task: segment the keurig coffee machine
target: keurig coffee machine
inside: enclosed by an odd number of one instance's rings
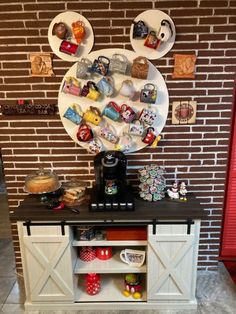
[[[130,187],[126,183],[126,167],[127,163],[126,156],[122,152],[118,151],[104,151],[97,154],[94,159],[95,181],[95,185],[92,191],[91,196],[90,211],[101,211],[134,210],[134,203],[132,193]]]

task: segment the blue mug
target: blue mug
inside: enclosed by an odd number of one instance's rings
[[[109,102],[103,110],[102,114],[114,121],[119,121],[120,119],[120,108],[116,103],[111,101],[112,102]]]
[[[97,86],[100,92],[105,95],[109,97],[112,96],[112,95],[114,92],[113,82],[111,78],[109,77],[105,78],[104,76],[97,84]]]

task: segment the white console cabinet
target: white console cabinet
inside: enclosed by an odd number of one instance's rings
[[[108,241],[104,240],[78,241],[74,238],[73,226],[80,225],[79,221],[62,227],[60,223],[52,225],[38,222],[27,227],[23,222],[18,222],[18,225],[26,291],[26,301],[25,306],[26,310],[58,310],[103,309],[114,309],[114,305],[119,309],[178,309],[190,309],[196,307],[195,290],[200,220],[195,219],[190,225],[180,221],[160,224],[147,224],[147,241]],[[112,246],[113,255],[111,259],[104,261],[96,259],[90,262],[84,262],[79,258],[78,251],[81,246]],[[143,291],[141,299],[135,299],[131,296],[127,297],[123,296],[124,284],[124,276],[128,273],[139,273],[142,279]],[[120,251],[125,248],[138,248],[146,251],[146,258],[145,263],[141,268],[132,267],[122,262],[119,257]],[[101,274],[101,292],[93,296],[87,294],[84,287],[84,275],[92,272]]]

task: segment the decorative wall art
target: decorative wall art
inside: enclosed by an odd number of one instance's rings
[[[131,26],[130,31],[130,39],[132,47],[139,55],[144,56],[150,60],[158,59],[165,55],[171,49],[174,44],[175,40],[175,28],[174,23],[170,17],[165,13],[159,10],[147,10],[138,15],[134,20]]]
[[[196,114],[197,102],[195,101],[176,101],[172,103],[172,124],[194,124],[196,121]]]
[[[87,149],[92,153],[97,153],[98,149],[107,150],[120,150],[126,153],[134,152],[154,143],[156,147],[161,132],[165,125],[168,113],[169,103],[168,91],[163,77],[153,64],[144,57],[134,52],[122,49],[104,49],[90,53],[86,57],[90,62],[85,71],[83,62],[83,71],[91,73],[91,77],[80,78],[76,78],[76,74],[82,72],[78,70],[78,64],[76,63],[71,67],[65,75],[60,87],[58,102],[59,111],[62,122],[67,132],[75,142]],[[125,62],[125,66],[120,67],[110,67],[111,60],[118,54],[121,62]],[[141,62],[140,68],[144,69],[141,71],[142,77],[132,70],[132,64],[136,64],[137,62]],[[106,67],[106,71],[101,73],[98,69]],[[105,63],[105,67],[101,67],[99,63]],[[134,126],[140,130],[133,132]],[[94,151],[94,143],[99,143]],[[120,56],[126,56],[122,59]]]
[[[193,79],[195,76],[195,67],[196,59],[197,59],[196,55],[192,54],[187,55],[183,54],[174,54],[174,70],[172,76],[172,78],[186,78]]]
[[[54,73],[52,67],[52,54],[48,53],[32,53],[30,54],[31,68],[31,74],[32,76],[41,77],[49,77],[54,76]]]

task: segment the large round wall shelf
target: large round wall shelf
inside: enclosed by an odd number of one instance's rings
[[[77,63],[74,64],[66,73],[60,87],[58,98],[59,113],[65,129],[71,138],[78,144],[87,149],[89,149],[89,142],[79,141],[77,135],[79,125],[77,125],[67,118],[63,117],[69,107],[76,106],[79,111],[84,113],[90,110],[90,106],[98,108],[101,113],[110,101],[115,102],[118,106],[122,106],[124,104],[131,107],[137,113],[137,118],[144,108],[150,109],[157,113],[157,118],[152,126],[154,129],[156,135],[159,135],[165,125],[168,113],[169,101],[168,91],[164,79],[160,73],[152,63],[148,60],[149,68],[147,78],[146,80],[139,79],[131,77],[130,74],[113,73],[112,78],[114,82],[115,92],[112,97],[104,96],[96,102],[86,97],[76,96],[62,91],[65,80],[69,77],[76,77]],[[92,130],[94,138],[97,138],[102,145],[104,150],[112,150],[116,149],[114,144],[101,137],[101,129],[107,126],[121,139],[124,134],[129,134],[131,139],[131,147],[124,153],[137,151],[147,146],[142,140],[142,136],[130,135],[129,131],[130,123],[122,122],[117,122],[102,114],[100,125],[95,125],[87,121],[86,124],[90,126]],[[123,96],[119,92],[124,80],[131,80],[137,92],[141,91],[146,83],[152,83],[157,86],[158,89],[156,102],[152,105],[140,102],[139,96],[136,100]],[[121,54],[125,55],[131,66],[134,59],[140,55],[134,52],[122,49],[105,49],[96,51],[90,53],[86,58],[92,62],[100,56],[104,56],[111,59],[114,54]],[[94,77],[85,80],[83,79],[78,79],[82,88],[90,79],[96,83],[104,77],[100,75],[92,76]],[[144,125],[144,129],[148,127]]]
[[[67,11],[57,15],[51,22],[49,26],[48,33],[48,39],[51,49],[61,60],[75,62],[81,57],[88,54],[92,49],[94,42],[94,36],[92,27],[88,20],[83,16],[76,12]],[[60,46],[63,40],[52,34],[54,24],[62,22],[66,25],[69,32],[69,39],[68,39],[71,43],[76,44],[76,42],[72,35],[72,29],[71,24],[76,21],[80,21],[84,22],[86,34],[78,48],[76,55],[71,55],[60,51]]]
[[[161,25],[162,20],[169,20],[171,27],[173,33],[169,40],[166,42],[161,43],[160,47],[156,49],[153,49],[145,46],[144,43],[145,39],[133,38],[133,32],[134,24],[131,25],[130,32],[130,41],[133,49],[140,55],[144,56],[149,59],[152,60],[158,59],[162,57],[170,51],[174,44],[176,32],[175,31],[175,26],[171,18],[165,13],[159,10],[147,10],[138,15],[134,20],[134,22],[143,21],[149,29],[149,31],[153,31],[158,32]]]

